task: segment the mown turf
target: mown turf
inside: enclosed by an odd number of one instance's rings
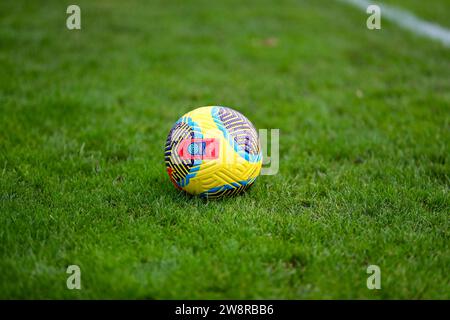
[[[421,0],[410,0],[406,1],[398,0],[379,0],[374,3],[383,3],[394,6],[401,9],[407,10],[422,19],[430,22],[439,24],[444,27],[450,28],[450,1],[434,0],[430,0],[425,2]]]
[[[450,50],[439,43],[413,35],[384,20],[382,31],[370,31],[365,28],[366,13],[334,1],[77,1],[82,10],[82,31],[67,31],[65,25],[67,3],[56,1],[0,1],[0,298],[450,298],[448,268],[450,264],[449,233]],[[167,133],[179,116],[195,107],[210,104],[231,106],[249,117],[258,128],[280,128],[280,172],[274,176],[262,176],[250,192],[242,196],[210,203],[179,194],[168,180],[163,160],[163,147]],[[82,291],[66,289],[66,267],[72,263],[82,267]],[[382,290],[368,290],[366,268],[370,263],[381,266]]]

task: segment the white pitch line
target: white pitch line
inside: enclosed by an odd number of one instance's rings
[[[450,30],[437,24],[423,20],[419,18],[407,11],[391,6],[365,0],[339,0],[342,2],[348,3],[365,11],[369,5],[375,4],[379,6],[381,10],[381,18],[385,17],[386,18],[400,26],[417,34],[439,41],[446,46],[450,48]]]

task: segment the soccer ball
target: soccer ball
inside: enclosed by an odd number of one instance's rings
[[[183,115],[175,124],[170,131],[165,146],[165,162],[170,179],[176,188],[183,190],[190,194],[208,198],[217,198],[237,194],[246,190],[254,183],[260,172],[262,163],[262,155],[257,131],[249,120],[240,113],[230,108],[219,106],[208,106],[198,108]]]

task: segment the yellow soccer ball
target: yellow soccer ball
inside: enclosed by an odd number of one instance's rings
[[[168,174],[175,187],[185,191],[190,194],[208,198],[217,198],[237,194],[246,190],[254,183],[260,172],[262,164],[262,154],[258,135],[256,129],[248,119],[240,113],[230,108],[219,106],[208,106],[198,108],[187,113],[180,118],[171,129],[166,141],[165,152],[165,161]]]

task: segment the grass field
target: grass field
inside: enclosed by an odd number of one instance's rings
[[[70,31],[65,27],[67,2],[55,1],[0,1],[0,298],[147,298],[277,298],[296,299],[329,298],[449,299],[450,125],[450,48],[404,30],[384,19],[381,31],[368,31],[364,12],[337,1],[76,1],[81,8],[82,30]],[[171,184],[166,174],[163,156],[165,139],[171,126],[185,112],[202,105],[226,105],[241,111],[259,128],[280,128],[280,172],[274,176],[262,176],[247,194],[220,201],[205,201],[180,194]],[[66,289],[66,268],[73,263],[81,267],[82,290]],[[368,290],[366,267],[372,263],[381,267],[382,290]],[[429,21],[434,16],[425,2],[388,1],[420,15],[422,5]],[[444,0],[432,2],[435,7],[450,10],[450,6]],[[441,11],[436,12],[437,23],[444,18]]]

